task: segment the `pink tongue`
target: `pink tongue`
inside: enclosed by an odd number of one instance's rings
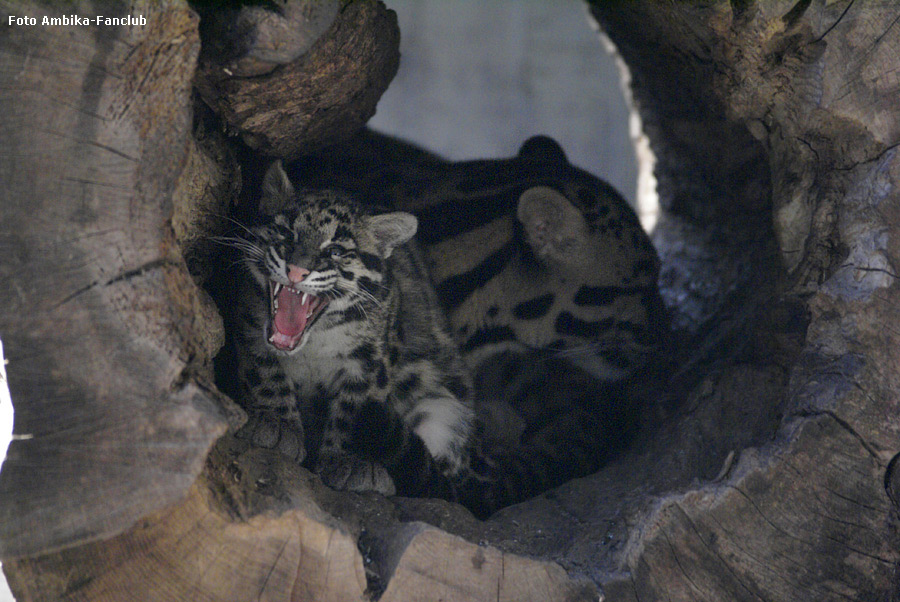
[[[274,318],[274,325],[278,332],[287,336],[294,337],[301,333],[305,327],[307,322],[307,314],[309,306],[315,298],[310,295],[307,300],[306,304],[301,303],[301,297],[285,287],[279,293],[277,297],[278,305]]]

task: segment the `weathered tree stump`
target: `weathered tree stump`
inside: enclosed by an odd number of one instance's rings
[[[199,321],[204,312],[172,231],[172,194],[189,147],[191,127],[190,95],[193,66],[199,47],[196,16],[183,6],[146,4],[133,7],[147,18],[147,27],[52,27],[7,25],[11,6],[4,9],[0,72],[3,108],[0,125],[8,151],[3,154],[0,327],[9,361],[9,382],[15,406],[15,432],[29,437],[12,443],[1,476],[0,538],[4,557],[44,552],[119,533],[146,514],[180,499],[198,476],[207,449],[225,431],[226,421],[208,382],[194,378],[215,349],[209,343],[213,324]],[[41,19],[59,12],[23,3],[13,14]],[[124,16],[123,6],[111,3],[94,11],[82,5],[74,12]]]
[[[347,139],[373,117],[378,99],[396,73],[399,62],[399,32],[394,14],[375,0],[342,3],[337,0],[293,0],[281,3],[281,16],[256,6],[246,7],[233,14],[214,8],[207,12],[212,25],[206,27],[207,47],[201,55],[196,84],[202,96],[251,147],[263,153],[280,157],[293,157]]]
[[[778,327],[761,337],[763,323],[748,321],[751,349],[732,348],[730,366],[722,366],[691,395],[694,400],[707,382],[714,397],[722,395],[722,385],[752,371],[732,397],[746,402],[745,416],[759,415],[767,406],[779,416],[778,427],[746,450],[735,444],[736,462],[717,483],[661,498],[643,522],[639,546],[629,546],[618,559],[627,575],[606,584],[611,599],[760,600],[886,599],[897,584],[898,542],[894,528],[898,508],[890,493],[893,460],[900,448],[900,380],[898,376],[897,228],[900,127],[898,64],[900,7],[892,3],[743,2],[669,5],[650,2],[622,4],[592,3],[591,8],[632,70],[635,97],[660,162],[657,167],[662,199],[675,219],[704,229],[707,243],[738,287],[751,287],[741,304],[774,313],[791,307],[776,321],[788,326],[808,313],[809,324],[796,352],[785,337],[792,329]],[[734,308],[724,307],[716,329],[741,319]],[[746,417],[720,425],[724,431],[745,429]],[[729,452],[721,444],[741,437],[719,437],[718,457]],[[725,409],[732,403],[715,399]]]
[[[891,3],[714,1],[703,3],[625,2],[590,2],[590,8],[632,70],[635,100],[658,157],[657,176],[665,214],[655,235],[664,261],[662,282],[680,332],[666,403],[649,415],[634,447],[603,470],[480,522],[450,503],[337,493],[275,454],[247,447],[226,433],[243,415],[212,383],[211,361],[222,339],[219,316],[200,287],[213,255],[207,236],[219,232],[237,189],[238,170],[225,141],[192,112],[192,77],[219,116],[265,152],[290,155],[345,140],[368,116],[385,80],[319,99],[327,113],[357,115],[348,125],[285,126],[298,115],[317,115],[313,96],[299,112],[279,96],[278,77],[353,81],[354,61],[308,69],[310,57],[342,35],[378,41],[388,58],[396,47],[395,22],[375,3],[351,3],[342,9],[381,15],[338,33],[339,13],[314,42],[294,34],[285,55],[271,55],[272,39],[258,33],[220,56],[227,78],[197,69],[199,19],[184,3],[83,3],[66,14],[145,15],[146,27],[31,28],[7,25],[7,14],[59,16],[43,4],[5,6],[0,24],[0,129],[4,136],[0,271],[0,332],[8,357],[17,438],[0,473],[0,559],[18,600],[125,600],[596,600],[601,589],[607,600],[900,600],[897,581],[900,424],[900,303],[895,265],[900,261],[900,115],[899,98],[900,8]],[[232,15],[245,33],[274,17],[256,12]],[[257,78],[271,87],[272,97],[247,93]],[[306,13],[283,10],[277,28]],[[267,122],[265,135],[245,123]],[[276,140],[297,137],[290,150]],[[241,96],[241,112],[227,106]]]

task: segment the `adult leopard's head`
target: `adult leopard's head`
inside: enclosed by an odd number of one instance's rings
[[[544,183],[526,188],[518,198],[516,212],[526,258],[541,268],[522,276],[534,279],[536,290],[542,283],[555,294],[536,297],[513,307],[520,338],[537,347],[556,349],[560,355],[602,380],[617,380],[625,377],[647,361],[658,343],[666,318],[657,285],[659,261],[650,240],[627,202],[607,183],[569,163],[562,149],[551,139],[539,136],[528,140],[519,151],[518,160],[537,173],[536,164],[551,175]],[[552,318],[552,329],[547,327]]]
[[[264,335],[269,344],[280,352],[293,353],[307,342],[309,332],[335,324],[374,315],[381,311],[388,288],[389,270],[385,261],[396,247],[409,241],[417,230],[417,219],[410,214],[398,212],[370,215],[344,193],[331,190],[295,190],[279,162],[270,167],[264,179],[260,210],[266,221],[252,230],[252,238],[242,247],[251,273],[268,296],[269,318],[266,322]]]

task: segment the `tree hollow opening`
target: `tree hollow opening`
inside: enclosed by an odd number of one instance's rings
[[[473,521],[448,504],[425,499],[376,499],[315,488],[315,499],[325,510],[350,524],[371,564],[372,588],[391,570],[391,552],[400,537],[397,522],[422,521],[475,542],[486,542],[512,553],[554,560],[567,569],[599,583],[619,574],[621,559],[639,526],[665,497],[727,481],[744,449],[762,446],[774,439],[784,414],[783,401],[789,374],[803,344],[808,316],[803,302],[785,293],[787,285],[772,228],[772,191],[766,149],[710,92],[712,75],[696,65],[683,63],[673,49],[661,51],[651,63],[631,45],[640,43],[619,32],[612,37],[625,61],[634,61],[633,96],[657,160],[655,171],[661,208],[652,238],[662,261],[659,284],[671,318],[671,332],[666,336],[665,368],[658,377],[632,379],[627,388],[640,405],[640,428],[635,438],[598,472],[501,511],[485,522]],[[298,162],[310,173],[323,161],[345,165],[348,171],[363,171],[420,150],[389,140],[381,158],[361,155],[358,141],[329,147],[323,153],[307,155]],[[262,174],[270,159],[246,147],[235,147],[243,176],[242,193],[232,218],[246,222],[256,201]],[[232,359],[218,358],[219,383],[225,391],[234,391]],[[616,16],[596,8],[593,13],[607,28]],[[222,303],[224,293],[214,284],[209,291]],[[382,144],[377,136],[365,138],[364,146]],[[329,185],[315,174],[316,185]]]

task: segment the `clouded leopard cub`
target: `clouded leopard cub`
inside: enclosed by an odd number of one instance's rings
[[[665,329],[665,313],[657,285],[659,264],[656,253],[631,208],[611,186],[569,163],[558,143],[544,136],[533,137],[510,159],[449,162],[404,142],[366,130],[347,144],[291,165],[295,176],[313,186],[338,186],[370,204],[390,199],[391,208],[412,212],[419,218],[418,240],[438,296],[465,361],[474,375],[476,423],[467,466],[449,480],[398,418],[369,405],[353,444],[360,455],[377,459],[411,495],[437,495],[460,501],[480,517],[596,470],[628,441],[639,408],[617,383],[640,375],[656,354]]]
[[[244,431],[259,445],[277,448],[300,461],[309,450],[309,461],[327,484],[341,489],[394,492],[393,482],[379,463],[354,454],[352,437],[362,409],[375,405],[395,415],[421,441],[442,472],[455,473],[464,461],[472,424],[471,382],[468,373],[446,328],[446,322],[416,250],[409,242],[417,230],[417,218],[402,212],[379,213],[365,210],[345,194],[328,190],[295,190],[278,163],[265,175],[261,208],[266,222],[250,230],[251,234],[240,246],[248,273],[241,284],[236,312],[238,369],[244,386],[242,399],[252,419]],[[304,438],[303,423],[319,425]]]

